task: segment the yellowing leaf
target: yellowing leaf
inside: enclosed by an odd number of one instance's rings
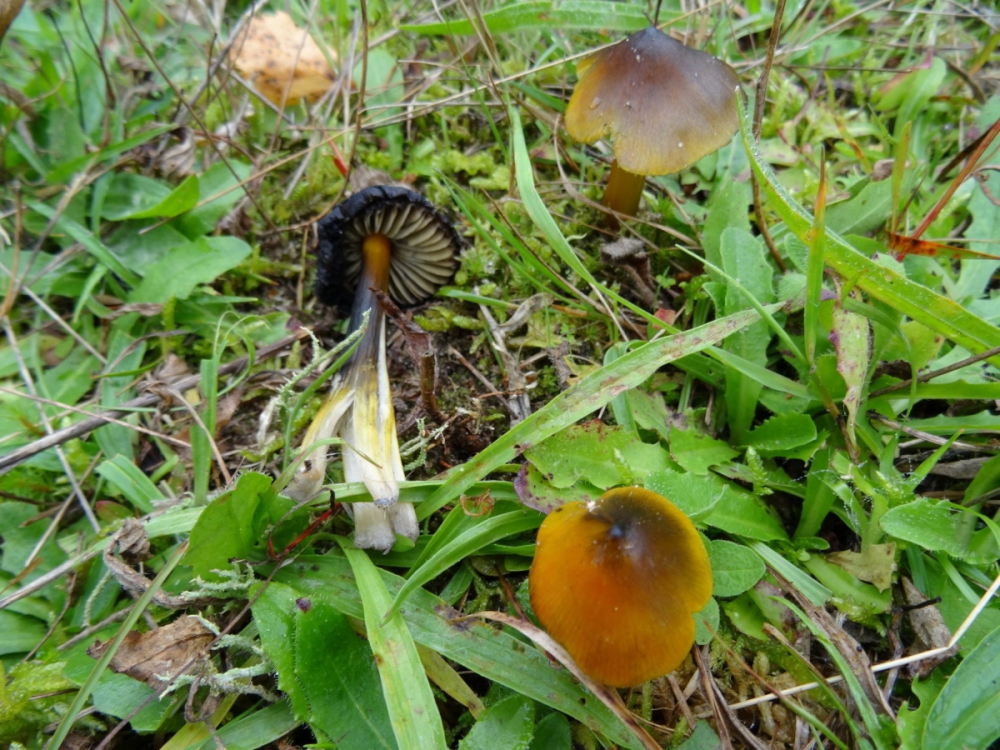
[[[276,105],[286,104],[295,105],[303,98],[314,100],[326,92],[333,83],[335,75],[322,51],[307,31],[297,26],[287,13],[279,12],[273,14],[254,17],[238,37],[230,51],[230,61],[244,77],[251,81],[260,93]]]

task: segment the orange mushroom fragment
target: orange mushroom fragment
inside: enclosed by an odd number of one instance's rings
[[[579,79],[565,114],[567,133],[577,141],[589,144],[607,136],[612,141],[615,158],[603,201],[609,209],[627,215],[636,215],[646,176],[676,173],[728,143],[739,127],[734,93],[740,84],[736,73],[728,64],[709,54],[686,46],[651,26],[579,62]]]
[[[594,502],[569,502],[552,511],[539,530],[535,557],[528,576],[532,609],[548,633],[568,651],[582,671],[596,681],[618,688],[638,685],[677,669],[694,643],[695,627],[693,615],[707,604],[712,594],[712,575],[707,552],[692,522],[677,507],[656,493],[635,486],[610,490]]]

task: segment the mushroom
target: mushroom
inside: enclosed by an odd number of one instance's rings
[[[637,211],[646,175],[659,175],[677,172],[725,145],[739,128],[734,93],[739,86],[737,74],[728,64],[707,53],[687,47],[656,28],[651,26],[582,60],[578,65],[579,79],[564,116],[568,134],[577,141],[589,144],[608,136],[613,143],[614,159],[603,202],[609,209],[632,217]]]
[[[552,637],[566,649],[583,672],[596,681],[618,688],[638,685],[673,671],[681,664],[694,642],[695,626],[693,615],[707,604],[712,594],[712,575],[706,550],[692,522],[674,505],[656,493],[635,486],[610,490],[595,501],[566,503],[553,511],[541,525],[529,578],[530,601],[536,616]]]
[[[413,505],[399,502],[399,483],[404,477],[396,430],[385,355],[385,315],[373,290],[387,292],[398,305],[414,305],[432,296],[455,272],[460,239],[452,224],[423,197],[408,189],[390,186],[373,186],[360,191],[337,206],[318,223],[318,265],[315,295],[324,303],[346,308],[350,299],[350,331],[358,331],[367,316],[368,326],[349,361],[334,377],[330,393],[302,440],[305,450],[318,440],[338,435],[346,442],[343,453],[344,477],[346,482],[363,481],[374,503],[355,503],[351,509],[355,522],[355,546],[389,551],[397,533],[415,540],[419,530]],[[316,493],[324,482],[327,458],[322,450],[305,462],[288,489],[293,498],[306,498]]]

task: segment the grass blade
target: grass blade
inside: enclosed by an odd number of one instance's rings
[[[400,748],[446,748],[447,744],[440,716],[414,641],[401,615],[397,612],[381,623],[382,616],[390,607],[392,600],[377,568],[365,552],[355,549],[346,539],[338,539],[355,577],[363,606],[366,628],[382,681],[384,694],[394,732]]]
[[[701,351],[760,319],[756,311],[748,310],[672,336],[648,342],[584,378],[513,428],[460,468],[417,510],[418,518],[423,519],[442,507],[496,467],[511,461],[528,448],[604,406],[620,393],[639,385],[662,366],[681,357]]]
[[[861,253],[832,231],[825,229],[825,261],[828,266],[865,293],[941,334],[973,353],[979,353],[1000,345],[1000,330],[955,302],[875,262]],[[814,221],[813,217],[786,193],[752,141],[747,110],[741,106],[740,130],[744,146],[767,201],[799,239],[808,244]],[[1000,357],[992,357],[989,361],[1000,368]]]

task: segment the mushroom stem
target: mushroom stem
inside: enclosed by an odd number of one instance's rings
[[[399,482],[405,478],[398,445],[385,353],[385,316],[373,289],[385,292],[388,287],[393,242],[380,233],[364,238],[361,272],[351,311],[350,331],[356,331],[368,319],[368,326],[351,358],[333,382],[330,394],[311,425],[303,442],[306,447],[315,441],[338,433],[346,444],[343,451],[344,477],[346,482],[363,482],[371,495],[374,503],[353,503],[350,508],[355,520],[355,544],[358,548],[391,549],[397,533],[415,540],[419,529],[412,504],[399,504]],[[309,496],[319,490],[324,478],[327,460],[325,450],[313,455],[309,464],[290,486],[293,496]]]
[[[614,159],[602,203],[610,209],[619,213],[630,216],[636,216],[645,182],[645,176],[633,173],[621,168],[616,160]],[[617,226],[617,221],[613,216],[609,218],[613,226]]]
[[[405,478],[399,451],[385,353],[385,315],[373,289],[387,292],[393,243],[382,234],[373,234],[364,239],[362,251],[362,269],[352,309],[351,329],[360,324],[368,311],[369,327],[347,366],[346,381],[354,393],[354,408],[340,432],[347,445],[343,454],[345,482],[363,481],[373,499],[373,503],[354,503],[351,508],[355,521],[355,545],[360,548],[390,549],[394,543],[396,532],[415,540],[419,527],[411,504],[398,504],[399,492],[398,482]]]

